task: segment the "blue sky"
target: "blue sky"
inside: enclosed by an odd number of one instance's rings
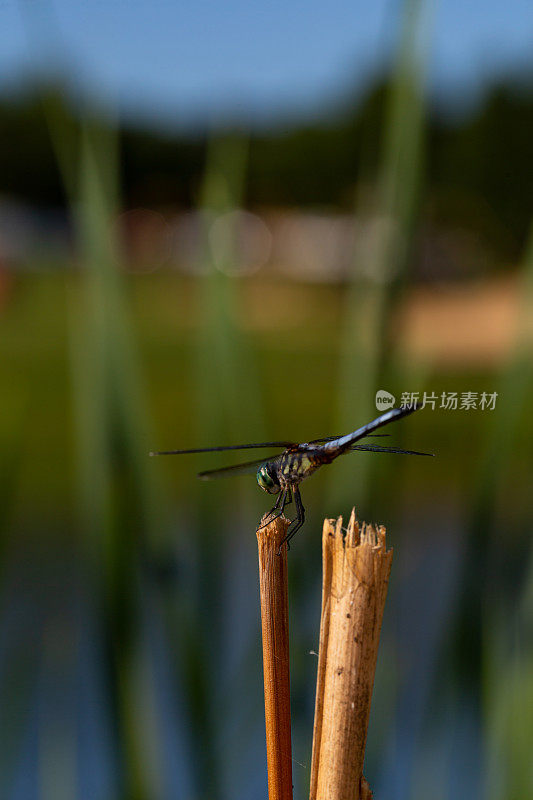
[[[33,70],[45,71],[60,63],[62,70],[130,113],[185,123],[231,113],[266,120],[293,113],[306,113],[332,100],[351,86],[361,89],[390,56],[400,5],[399,0],[328,0],[252,2],[248,0],[191,0],[187,3],[172,0],[54,0],[0,0],[0,85],[12,85]],[[431,90],[441,96],[460,100],[472,96],[498,72],[525,71],[533,66],[533,2],[529,0],[443,0],[431,5],[429,31],[429,74]]]

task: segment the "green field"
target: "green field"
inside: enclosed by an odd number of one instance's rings
[[[68,314],[82,315],[80,274],[62,272],[15,275],[0,320],[0,365],[3,389],[0,423],[3,451],[14,454],[17,513],[21,518],[49,514],[51,519],[69,519],[72,512],[76,468]],[[273,283],[264,278],[238,281],[235,328],[251,354],[251,370],[262,400],[256,409],[246,402],[248,391],[245,380],[238,386],[236,415],[239,420],[237,439],[252,441],[258,437],[307,439],[332,432],[337,399],[337,380],[342,324],[343,288]],[[155,275],[127,276],[125,287],[140,361],[150,440],[138,439],[139,454],[145,454],[155,446],[208,446],[213,443],[203,428],[198,409],[198,379],[196,357],[199,335],[205,325],[204,282],[167,272]],[[430,470],[412,459],[408,466],[413,496],[431,489],[442,494],[459,492],[477,462],[482,437],[495,412],[484,411],[428,411],[403,427],[403,442],[439,453]],[[424,370],[423,383],[408,384],[409,389],[424,391],[494,391],[498,377],[483,370],[466,372],[459,366],[454,373]],[[189,493],[193,473],[185,459],[174,459],[156,467],[166,472],[176,500]],[[216,393],[216,373],[210,386],[210,362],[206,358],[204,380],[207,393]],[[360,454],[357,458],[374,460],[379,457]],[[220,463],[220,456],[213,455],[208,462]],[[364,421],[354,415],[353,428]]]

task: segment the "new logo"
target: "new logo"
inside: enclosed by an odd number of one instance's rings
[[[380,411],[385,411],[393,407],[396,401],[395,397],[390,393],[384,390],[378,390],[375,397],[375,402],[376,408]]]

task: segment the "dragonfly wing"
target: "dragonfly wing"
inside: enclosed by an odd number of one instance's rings
[[[309,441],[307,444],[317,444],[319,443],[333,441],[337,439],[341,438],[341,436],[331,436],[327,437],[324,437]],[[389,437],[391,434],[381,433],[379,434],[368,434],[368,438]]]
[[[385,447],[377,445],[354,445],[349,448],[349,451],[365,451],[387,453],[427,456],[433,456],[436,454],[409,450],[406,450],[394,447]]]
[[[276,462],[278,458],[268,459],[263,458],[238,464],[205,471],[198,473],[197,477],[202,480],[209,480],[243,474],[255,474],[258,468],[263,464]]]
[[[294,442],[284,441],[274,441],[270,442],[255,443],[227,446],[220,446],[195,449],[182,449],[163,451],[154,451],[150,452],[150,456],[181,454],[193,454],[213,452],[260,448],[277,448],[282,447],[284,448],[296,446]]]

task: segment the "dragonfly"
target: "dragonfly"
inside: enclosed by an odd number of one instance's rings
[[[371,422],[344,436],[331,436],[300,443],[289,441],[275,441],[182,450],[151,451],[150,456],[192,454],[262,448],[284,448],[280,454],[268,457],[263,457],[241,463],[200,472],[197,477],[202,480],[210,480],[228,476],[256,473],[257,482],[260,488],[269,494],[278,496],[275,504],[258,530],[282,515],[285,509],[294,500],[297,515],[291,522],[282,543],[289,542],[305,523],[305,512],[299,488],[300,483],[322,466],[330,463],[340,456],[355,451],[424,456],[434,456],[434,454],[371,443],[357,444],[368,437],[385,436],[389,434],[374,434],[376,430],[408,415],[422,407],[419,403],[389,410]]]

